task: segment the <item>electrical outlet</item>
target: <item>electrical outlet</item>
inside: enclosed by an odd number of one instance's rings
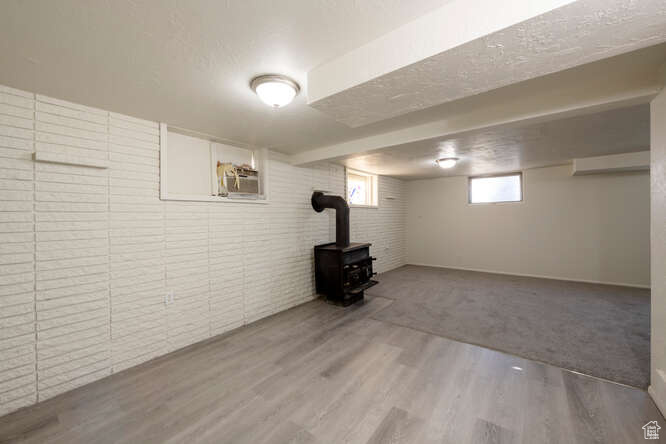
[[[165,305],[168,305],[173,303],[174,301],[174,293],[175,292],[171,291],[165,294]]]

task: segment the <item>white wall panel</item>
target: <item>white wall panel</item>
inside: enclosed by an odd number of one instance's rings
[[[36,399],[37,377],[35,367],[35,351],[34,268],[34,218],[33,214],[34,172],[30,158],[34,145],[33,119],[34,113],[34,95],[0,86],[0,356],[0,415],[20,407],[34,403]]]
[[[409,208],[407,220],[408,263],[561,279],[641,286],[650,286],[649,185],[650,175],[646,172],[571,176],[571,166],[566,165],[545,168],[529,169],[523,172],[524,201],[520,202],[493,204],[468,204],[468,178],[459,176],[408,182]]]
[[[108,231],[108,170],[76,166],[35,163],[35,215],[36,249],[36,296],[37,364],[39,401],[87,383],[110,373],[110,333],[108,275],[109,236]],[[36,149],[52,153],[85,158],[106,159],[108,155],[107,124],[90,121],[107,115],[103,111],[80,107],[79,105],[38,96],[37,104],[48,106],[43,111],[35,112],[36,140],[49,142],[37,142]],[[78,342],[78,338],[86,335],[89,330],[102,332],[91,341]],[[46,343],[59,346],[57,355],[49,353]],[[79,218],[80,211],[86,215]]]
[[[110,273],[112,349],[113,371],[121,370],[165,353],[170,350],[167,334],[167,310],[165,304],[166,280],[165,247],[165,210],[159,199],[158,185],[159,141],[153,139],[152,144],[144,145],[144,134],[155,134],[159,132],[157,123],[141,121],[111,113],[109,120],[109,158],[110,162],[109,181],[110,205]],[[154,170],[145,174],[135,171],[135,165],[145,166]]]
[[[651,384],[649,391],[662,413],[666,415],[666,272],[666,206],[666,89],[663,89],[651,103],[651,167],[650,188],[651,216],[650,214],[652,287],[651,298]],[[666,85],[666,70],[662,70],[663,81]]]

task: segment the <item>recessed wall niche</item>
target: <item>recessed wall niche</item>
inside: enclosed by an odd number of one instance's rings
[[[160,198],[164,200],[268,203],[268,150],[264,148],[243,147],[230,145],[215,139],[184,130],[170,128],[165,124],[160,124]]]

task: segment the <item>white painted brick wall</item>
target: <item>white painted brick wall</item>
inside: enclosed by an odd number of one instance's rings
[[[157,123],[0,86],[0,415],[50,397],[314,298],[313,245],[334,240],[335,223],[331,209],[319,215],[309,207],[312,189],[324,189],[342,195],[345,189],[344,167],[332,164],[319,164],[306,168],[291,167],[280,154],[270,153],[270,204],[164,202],[159,200],[159,131]],[[352,208],[352,241],[370,241],[378,272],[404,265],[406,204],[403,182],[383,177],[379,178],[379,209]],[[33,151],[110,162],[107,169],[32,162]],[[165,305],[165,295],[172,290],[175,302]]]
[[[108,170],[84,167],[41,163],[35,163],[35,193],[36,269],[37,387],[39,399],[45,399],[109,374],[111,361],[109,305],[109,283]],[[108,124],[105,120],[107,112],[37,95],[35,118],[35,150],[49,153],[99,159],[106,159],[108,155]],[[51,347],[57,347],[58,354],[51,353]],[[81,336],[87,339],[82,342],[78,341]],[[92,332],[97,334],[92,337],[87,335]]]
[[[0,414],[37,402],[36,367],[35,258],[35,220],[33,209],[35,188],[34,167],[31,157],[34,147],[34,120],[35,104],[34,95],[0,86],[0,357]]]
[[[369,241],[373,243],[371,249],[373,256],[378,257],[375,266],[378,272],[387,271],[405,264],[406,258],[405,232],[406,206],[406,198],[404,182],[394,179],[380,177],[378,187],[379,208],[352,208],[350,220],[351,226],[351,241]]]

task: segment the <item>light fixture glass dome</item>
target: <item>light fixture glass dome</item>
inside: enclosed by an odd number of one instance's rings
[[[263,75],[253,79],[250,85],[252,89],[264,103],[272,107],[279,108],[288,105],[298,93],[300,89],[298,84],[294,81],[282,75]]]
[[[439,159],[435,162],[439,165],[440,168],[447,169],[451,168],[455,166],[458,160],[457,158],[441,158],[443,159]]]

